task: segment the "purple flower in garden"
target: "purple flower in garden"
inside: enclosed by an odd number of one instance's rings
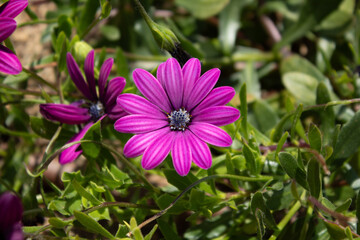
[[[187,175],[190,169],[192,160],[199,168],[207,169],[211,167],[212,159],[210,150],[206,143],[221,147],[229,147],[232,143],[232,139],[225,131],[218,127],[229,124],[237,120],[240,115],[237,109],[226,105],[233,97],[235,93],[233,88],[224,86],[213,89],[220,75],[220,69],[212,69],[201,75],[201,66],[199,60],[194,58],[187,61],[182,69],[176,59],[171,58],[159,66],[157,72],[157,79],[147,71],[140,69],[136,69],[133,74],[134,81],[139,90],[147,99],[133,94],[122,94],[117,99],[117,104],[130,114],[117,121],[114,126],[117,131],[136,134],[125,144],[124,151],[125,156],[132,157],[143,155],[141,164],[144,169],[151,169],[159,165],[171,151],[174,166],[179,175]]]
[[[13,240],[22,240],[23,238],[22,226],[21,221],[22,217],[23,209],[21,201],[18,197],[13,194],[9,192],[4,192],[0,197],[0,239]]]
[[[0,43],[6,39],[15,31],[17,24],[14,18],[24,10],[28,4],[28,0],[10,0],[0,6]],[[0,72],[11,74],[17,74],[22,71],[22,67],[20,62],[16,55],[9,49],[4,46],[0,44]]]
[[[121,93],[125,86],[125,79],[122,77],[115,77],[106,84],[114,61],[111,57],[105,61],[100,70],[98,82],[98,90],[99,94],[97,94],[95,77],[94,76],[94,50],[90,51],[85,60],[84,68],[87,84],[75,60],[69,52],[67,55],[67,68],[72,80],[77,87],[87,99],[74,102],[68,105],[64,104],[51,103],[45,104],[40,104],[40,112],[46,119],[68,124],[86,124],[77,134],[70,139],[68,143],[81,140],[85,135],[89,128],[97,121],[102,119],[106,116],[114,120],[116,120],[128,114],[116,104],[116,97]],[[62,152],[59,157],[59,161],[61,164],[65,164],[74,160],[82,153],[82,150],[78,150],[79,144],[75,144]]]

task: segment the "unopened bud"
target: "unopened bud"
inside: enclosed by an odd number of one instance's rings
[[[78,62],[83,63],[85,61],[86,57],[88,54],[92,49],[92,47],[90,45],[83,41],[79,41],[74,44],[74,50],[73,55]]]

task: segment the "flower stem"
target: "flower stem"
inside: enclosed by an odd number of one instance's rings
[[[57,87],[52,84],[48,82],[44,79],[34,72],[28,69],[24,68],[23,67],[23,71],[26,73],[27,73],[33,78],[40,83],[48,86],[54,90],[57,91]]]
[[[19,24],[18,23],[18,28],[19,28],[30,25],[43,24],[48,24],[55,23],[59,20],[56,19],[42,20],[37,19],[37,20],[30,21]]]
[[[94,20],[88,28],[80,35],[80,39],[82,39],[90,32],[92,28],[98,24],[101,20],[101,16],[97,17],[99,18],[94,19]]]

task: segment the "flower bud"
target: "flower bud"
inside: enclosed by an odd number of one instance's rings
[[[92,49],[92,47],[90,45],[83,41],[79,41],[74,44],[74,53],[75,59],[79,62],[84,62],[88,54]]]

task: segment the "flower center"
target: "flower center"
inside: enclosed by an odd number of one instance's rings
[[[180,108],[182,109],[172,111],[170,115],[168,115],[168,117],[170,124],[170,129],[173,130],[184,131],[190,121],[191,116],[184,108]]]
[[[92,103],[89,108],[89,114],[90,114],[93,121],[96,121],[105,114],[104,108],[102,103],[100,102],[96,102],[98,103]]]

